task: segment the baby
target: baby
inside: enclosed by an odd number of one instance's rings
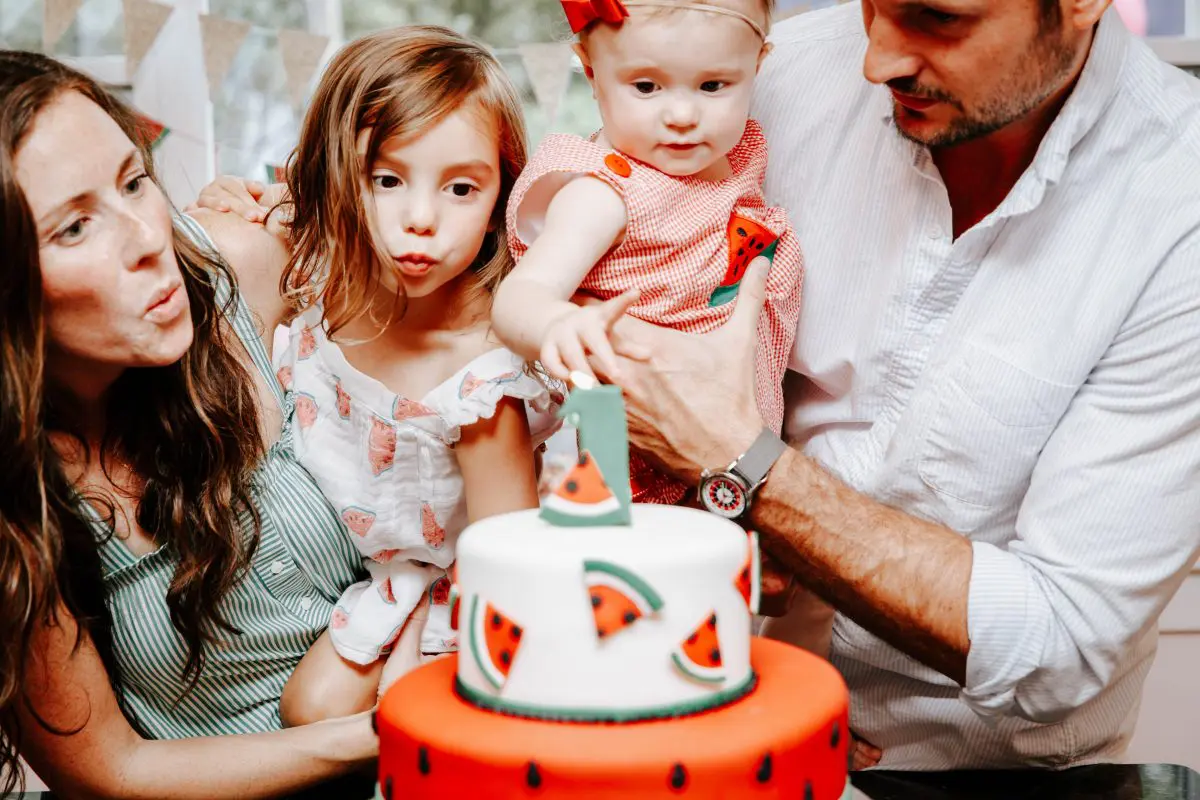
[[[759,125],[748,117],[755,75],[770,49],[766,39],[773,0],[629,0],[562,0],[568,21],[579,38],[575,48],[599,105],[603,129],[588,139],[566,135],[547,136],[518,180],[507,206],[508,241],[518,265],[501,284],[493,310],[493,323],[500,338],[523,358],[538,359],[553,376],[566,379],[573,370],[591,375],[590,360],[616,382],[621,380],[608,333],[623,312],[654,324],[699,334],[720,327],[732,313],[742,276],[756,257],[770,260],[766,303],[759,322],[756,367],[758,405],[766,425],[779,432],[783,415],[782,382],[792,348],[800,308],[803,261],[800,247],[784,210],[767,206],[762,189],[768,146]],[[634,502],[679,503],[688,487],[633,456],[629,469]],[[604,301],[581,308],[570,301],[578,290]],[[821,614],[825,632],[817,632],[814,649],[822,651],[833,612]]]

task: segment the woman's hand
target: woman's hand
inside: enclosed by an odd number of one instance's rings
[[[202,189],[195,203],[186,208],[185,213],[198,208],[207,208],[215,211],[235,213],[252,222],[263,223],[270,211],[287,196],[286,184],[273,184],[269,186],[259,181],[245,179],[235,176],[225,175],[217,178]]]

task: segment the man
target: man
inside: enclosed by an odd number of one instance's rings
[[[1141,687],[1156,648],[1156,620],[1195,559],[1200,542],[1200,108],[1191,79],[1159,62],[1099,0],[868,0],[781,23],[760,79],[756,112],[771,146],[767,200],[789,209],[807,254],[805,297],[789,381],[788,441],[745,513],[771,552],[839,610],[831,653],[852,691],[852,726],[885,768],[922,770],[1028,766],[1059,767],[1120,758],[1135,722]],[[719,332],[689,337],[624,321],[617,337],[655,354],[649,362],[622,364],[634,445],[674,473],[709,488],[748,449],[758,464],[733,477],[755,482],[776,454],[754,408],[752,338],[764,273],[759,265],[747,276],[735,318]],[[786,639],[795,619],[771,620],[767,634]]]

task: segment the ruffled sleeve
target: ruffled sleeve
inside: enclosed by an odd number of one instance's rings
[[[535,374],[520,357],[505,348],[497,348],[475,358],[435,392],[429,400],[445,424],[443,438],[448,446],[459,441],[462,427],[493,416],[501,399],[507,397],[522,399],[525,403],[533,444],[538,446],[562,425],[556,413],[563,400],[562,388],[552,379]]]

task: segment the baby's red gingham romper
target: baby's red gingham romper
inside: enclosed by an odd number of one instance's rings
[[[536,237],[550,197],[574,176],[591,175],[604,181],[620,194],[626,203],[628,221],[624,239],[591,270],[579,289],[606,300],[630,288],[640,289],[640,299],[628,313],[650,323],[693,333],[710,332],[731,316],[739,282],[747,264],[759,253],[773,256],[767,284],[766,304],[759,322],[756,367],[758,405],[765,423],[778,433],[783,419],[782,382],[792,348],[800,308],[803,270],[803,253],[784,209],[767,206],[761,189],[767,163],[767,144],[759,125],[750,119],[740,142],[728,154],[732,174],[720,181],[671,176],[582,137],[560,134],[547,136],[515,184],[507,210],[508,239],[514,258],[519,260]],[[632,453],[630,468],[634,502],[678,503],[688,487],[660,473]],[[544,180],[534,195],[525,203],[529,190]]]

